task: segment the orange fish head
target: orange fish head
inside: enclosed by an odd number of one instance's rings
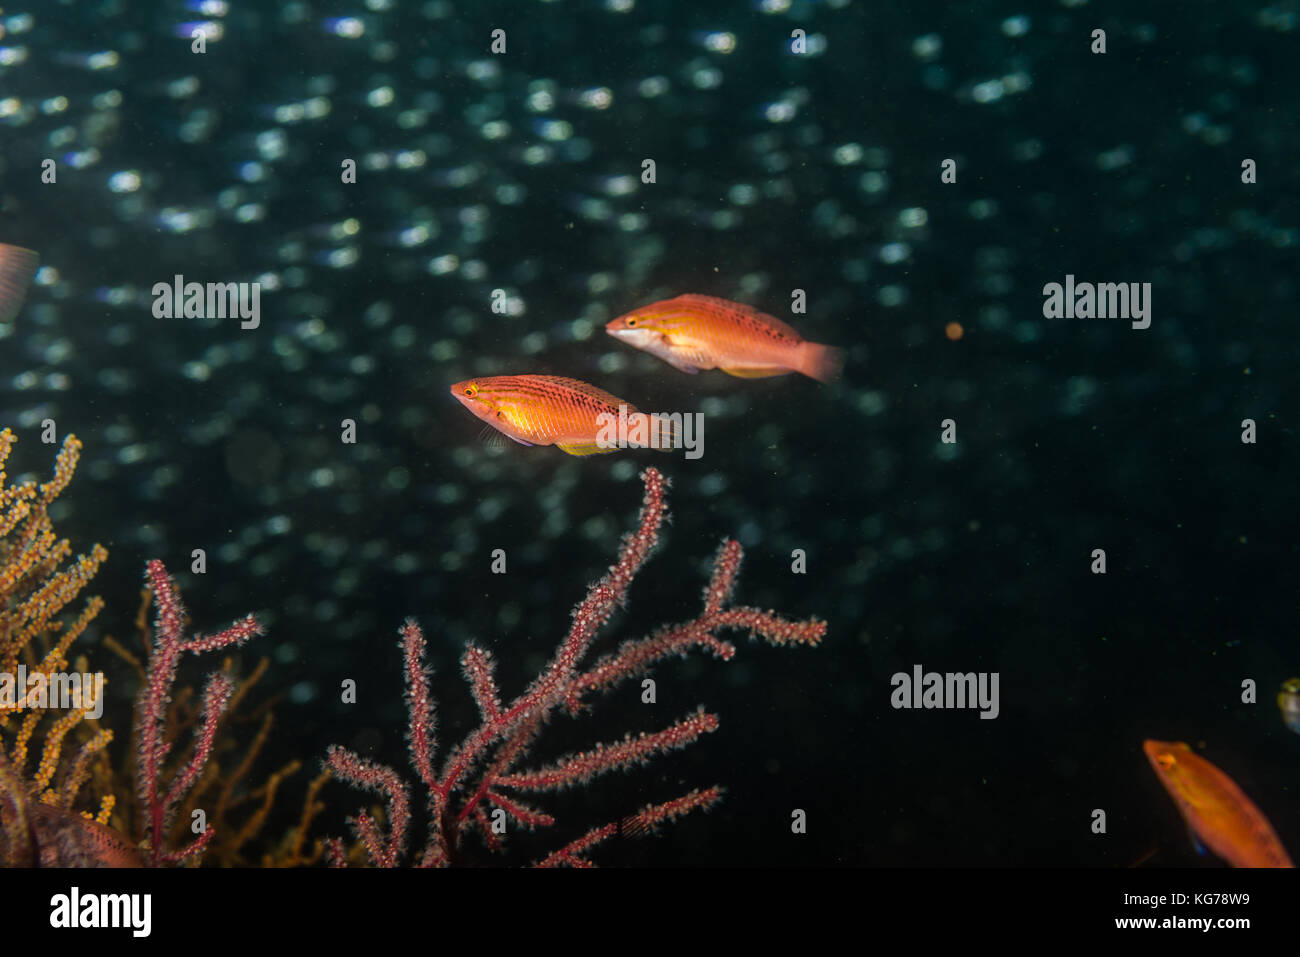
[[[1152,764],[1167,772],[1171,771],[1177,765],[1179,752],[1190,752],[1190,748],[1185,742],[1168,742],[1149,739],[1143,742],[1143,750]]]
[[[669,341],[668,331],[655,315],[647,312],[634,310],[612,320],[606,324],[605,329],[608,334],[636,348],[649,350],[653,346]]]
[[[653,312],[644,309],[627,313],[612,320],[605,327],[609,335],[634,348],[644,351],[672,364],[680,366],[675,357],[677,342],[667,321]],[[698,371],[692,368],[683,371]]]
[[[485,390],[482,383],[476,379],[471,379],[453,384],[450,388],[451,394],[463,405],[477,417],[486,421],[494,419],[500,411],[491,390]]]

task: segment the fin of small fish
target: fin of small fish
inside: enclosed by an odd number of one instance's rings
[[[507,438],[522,445],[529,446],[533,444],[516,438],[498,430],[490,425],[485,425],[480,431],[478,438],[480,443],[487,448],[495,452],[508,446]]]
[[[722,367],[722,371],[730,375],[743,378],[758,378],[771,377],[789,374],[794,370],[788,368],[772,366],[753,366],[751,367]]]
[[[664,421],[659,427],[659,433],[650,447],[656,450],[670,452],[679,447],[680,439],[676,426],[670,421]]]
[[[813,342],[805,342],[800,345],[797,356],[796,369],[803,374],[823,383],[834,381],[843,372],[845,357],[843,350],[835,347]]]
[[[1189,838],[1194,849],[1198,856],[1205,857],[1209,854],[1208,850],[1193,830],[1189,828],[1188,833]]]
[[[703,294],[691,293],[685,293],[677,296],[672,301],[693,305],[755,313],[760,311],[748,304]]]
[[[666,351],[662,353],[654,353],[680,371],[691,374],[696,374],[700,372],[700,368],[687,362],[672,355],[671,351]]]
[[[9,322],[15,317],[23,304],[32,280],[39,265],[39,255],[34,251],[12,245],[0,244],[0,322]]]
[[[561,443],[556,443],[558,448],[571,455],[578,456],[583,456],[608,453],[616,450],[610,447],[603,447],[593,441],[591,442]]]

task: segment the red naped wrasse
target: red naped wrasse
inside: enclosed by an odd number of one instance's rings
[[[43,867],[72,868],[139,868],[145,865],[138,848],[120,833],[94,820],[84,818],[78,813],[33,801],[28,810],[28,821],[31,831],[31,841],[28,849],[34,853],[35,860],[19,862],[20,866],[36,865]]]
[[[798,372],[825,383],[837,377],[843,366],[843,352],[837,348],[807,341],[788,324],[751,306],[715,297],[687,294],[638,308],[607,323],[606,331],[612,336],[659,357],[680,370],[689,373],[718,368],[734,376],[749,378],[777,376]]]
[[[1186,743],[1145,740],[1143,749],[1159,779],[1178,807],[1190,830],[1206,847],[1236,867],[1292,868],[1293,864],[1268,820],[1228,775],[1211,763],[1192,751]]]
[[[467,409],[505,435],[523,445],[556,445],[570,455],[590,455],[616,451],[616,447],[597,443],[602,427],[601,415],[619,417],[621,405],[626,416],[639,412],[628,402],[580,380],[546,375],[514,375],[476,378],[453,384],[450,391]],[[653,447],[663,450],[671,449],[675,437],[668,433],[657,437]]]
[[[39,264],[39,255],[34,251],[12,245],[0,244],[0,322],[9,322],[16,316],[24,301]]]

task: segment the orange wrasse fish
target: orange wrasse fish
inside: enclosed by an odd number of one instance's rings
[[[603,429],[607,428],[611,416],[618,421],[621,406],[624,415],[640,414],[636,408],[623,400],[581,380],[545,375],[513,375],[475,378],[451,385],[451,394],[476,416],[513,440],[524,445],[556,445],[570,455],[590,455],[616,451],[616,446],[598,441]],[[665,450],[673,448],[674,434],[670,427],[649,436],[651,447]]]
[[[145,866],[139,851],[130,841],[113,829],[83,817],[77,813],[34,802],[30,807],[35,864],[41,867],[140,868]]]
[[[1193,835],[1217,855],[1237,867],[1261,867],[1290,868],[1294,866],[1266,817],[1227,775],[1213,764],[1193,752],[1186,743],[1145,740],[1143,749],[1160,781],[1174,800]]]
[[[0,244],[0,322],[9,322],[16,316],[24,301],[31,282],[39,266],[39,255],[34,251],[11,245]]]
[[[789,325],[750,306],[710,296],[687,294],[638,308],[607,323],[606,330],[611,336],[657,356],[685,373],[718,368],[731,375],[749,378],[768,377],[798,372],[824,383],[837,377],[843,366],[843,352],[837,348],[807,341]]]

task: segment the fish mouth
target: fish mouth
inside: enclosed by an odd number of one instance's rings
[[[449,394],[462,405],[476,415],[482,417],[483,413],[480,400],[475,397],[470,396],[466,396],[463,392],[464,383],[459,383],[449,387]]]
[[[638,348],[645,348],[653,344],[665,341],[663,334],[650,329],[636,328],[612,328],[607,325],[606,330],[608,334],[615,338],[626,342]]]

